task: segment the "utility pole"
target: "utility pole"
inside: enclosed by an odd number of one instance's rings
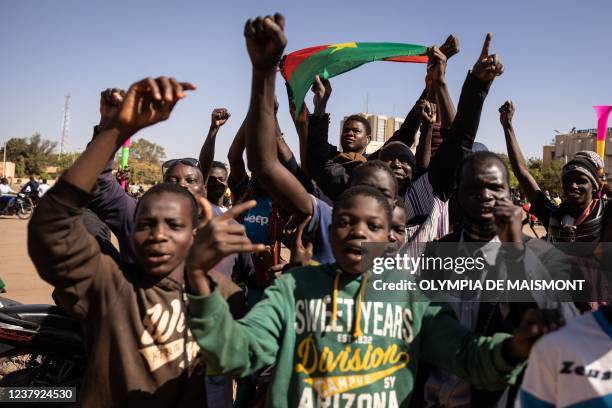
[[[70,112],[70,94],[65,96],[65,103],[62,118],[62,120],[60,146],[59,158],[61,158],[64,152],[65,144],[66,144],[69,132]]]
[[[6,170],[7,166],[6,161],[6,156],[7,142],[5,139],[3,149],[3,171],[2,175],[5,179],[6,177]]]

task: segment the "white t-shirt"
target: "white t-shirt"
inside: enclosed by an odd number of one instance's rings
[[[40,184],[38,189],[39,193],[39,197],[41,197],[51,188],[49,185],[45,184]]]
[[[569,320],[564,328],[545,336],[535,344],[531,352],[527,369],[520,393],[520,403],[522,407],[612,407],[612,325],[600,309],[595,312],[586,314]]]
[[[0,185],[0,195],[8,194],[11,193],[15,193],[9,185],[1,184]]]

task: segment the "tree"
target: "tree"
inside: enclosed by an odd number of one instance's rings
[[[130,158],[139,161],[151,163],[160,165],[166,156],[165,149],[161,146],[149,141],[141,137],[140,139],[133,141],[130,148]]]
[[[137,160],[132,160],[128,163],[131,170],[130,175],[130,184],[156,184],[161,181],[162,176],[161,171],[159,164],[153,163]]]
[[[537,158],[527,158],[527,164],[530,174],[533,176],[539,187],[543,191],[548,190],[551,194],[556,193],[561,193],[561,177],[562,169],[564,164],[563,160],[554,160],[549,168],[543,169],[543,164],[541,159]],[[503,153],[498,153],[498,155],[506,165],[509,171],[510,185],[511,188],[520,188],[519,184],[510,166],[508,156]]]
[[[52,163],[54,158],[53,151],[56,147],[57,143],[46,139],[42,139],[39,133],[36,133],[29,138],[13,138],[8,141],[6,147],[7,161],[11,161],[16,163],[16,173],[24,172],[19,177],[28,174],[39,174],[44,170],[46,166]]]
[[[542,170],[542,182],[539,187],[544,191],[548,190],[552,194],[557,193],[561,194],[562,192],[561,179],[562,171],[564,164],[564,160],[553,160],[548,168]]]
[[[74,163],[81,153],[77,152],[69,152],[63,154],[60,159],[59,154],[53,163],[57,166],[57,170],[58,174],[62,173],[66,170]]]
[[[498,155],[502,160],[506,166],[507,170],[508,168],[509,180],[510,188],[514,189],[519,188],[519,184],[517,179],[511,168],[509,160],[507,154],[501,153],[497,153]]]

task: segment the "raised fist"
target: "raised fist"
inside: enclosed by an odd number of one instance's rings
[[[250,19],[246,22],[244,32],[247,48],[252,64],[255,69],[264,70],[275,68],[279,63],[287,42],[284,31],[285,20],[283,14],[277,13],[274,16],[258,17],[253,20]]]
[[[429,80],[438,82],[443,82],[445,77],[445,72],[447,64],[447,58],[445,54],[437,47],[433,46],[428,49],[429,63],[427,69],[427,76]]]
[[[125,90],[118,88],[108,88],[101,92],[100,105],[100,124],[103,124],[107,122],[108,118],[116,114],[117,109],[120,107],[126,94]]]
[[[515,108],[512,101],[507,101],[499,108],[500,116],[500,121],[503,127],[506,128],[511,127],[512,125],[513,116],[515,112]]]
[[[436,108],[436,104],[425,100],[421,100],[417,103],[417,107],[422,123],[430,125],[436,122],[437,113]]]
[[[453,56],[458,53],[459,53],[460,49],[459,39],[453,35],[449,35],[443,44],[439,47],[441,52],[445,55],[447,59],[451,58]]]
[[[230,114],[226,108],[215,108],[212,113],[211,116],[211,127],[218,128],[224,125],[227,121],[231,115]]]

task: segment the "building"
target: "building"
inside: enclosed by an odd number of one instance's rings
[[[5,177],[11,180],[15,177],[15,163],[6,161],[8,162],[0,162],[0,177],[5,178]]]
[[[547,145],[543,147],[543,168],[549,167],[552,160],[562,160],[566,162],[572,159],[577,151],[587,150],[596,151],[596,139],[597,129],[585,129],[577,130],[573,129],[570,133],[564,134],[557,134],[554,139],[554,145]],[[612,179],[612,128],[607,129],[604,157],[605,172],[608,180]]]
[[[372,138],[366,150],[366,153],[371,153],[382,147],[387,140],[391,138],[394,132],[400,128],[404,121],[404,118],[399,118],[362,112],[358,114],[367,119],[370,124],[372,131]],[[341,138],[344,122],[347,117],[340,121],[340,136]]]

